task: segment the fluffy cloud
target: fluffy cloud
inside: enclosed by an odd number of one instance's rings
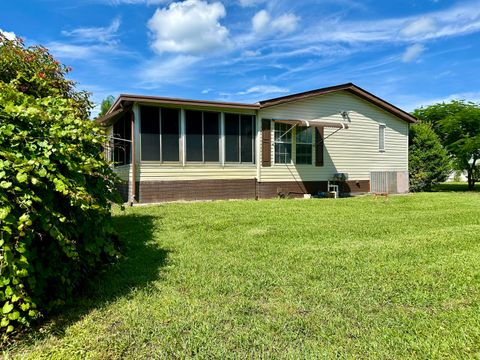
[[[415,44],[413,45],[408,47],[405,51],[402,57],[402,61],[405,62],[411,62],[419,58],[419,57],[426,49],[424,45],[420,44]]]
[[[187,0],[183,2],[177,2],[170,4],[167,8],[157,9],[152,18],[149,20],[148,25],[153,37],[152,47],[157,53],[170,52],[174,53],[197,54],[213,51],[228,46],[229,42],[229,33],[228,29],[220,24],[219,20],[226,16],[226,11],[224,6],[218,2],[209,4],[205,1],[199,0]]]
[[[13,32],[4,31],[1,29],[0,28],[0,33],[4,36],[9,40],[14,40],[16,37],[15,33]]]
[[[403,29],[402,28],[401,34],[406,37],[413,37],[422,35],[426,35],[434,32],[437,30],[437,26],[435,20],[427,17],[423,17],[414,21],[410,23]]]
[[[271,15],[265,10],[261,10],[256,13],[252,19],[252,23],[253,31],[257,33],[264,32],[276,32],[289,33],[295,30],[297,26],[299,18],[295,15],[289,13],[280,15],[279,17],[272,19]]]

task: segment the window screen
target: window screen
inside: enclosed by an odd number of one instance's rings
[[[233,114],[225,114],[225,162],[240,162],[240,136],[239,115]]]
[[[186,111],[186,161],[203,161],[203,137],[202,112],[198,111]]]
[[[161,108],[161,117],[162,147],[162,161],[179,161],[179,109],[173,109]]]
[[[203,112],[204,132],[204,162],[219,162],[219,113]]]
[[[140,128],[141,136],[141,160],[146,161],[160,161],[160,130],[159,107],[145,107],[141,107],[141,130]]]
[[[253,116],[243,116],[242,114],[241,119],[241,162],[247,163],[248,162],[253,162],[253,143],[254,135],[253,137],[254,129]]]

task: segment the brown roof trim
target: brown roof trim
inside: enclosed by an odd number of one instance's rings
[[[124,108],[120,108],[118,109],[113,111],[103,116],[96,119],[95,118],[95,122],[96,122],[103,125],[108,125],[114,122],[119,118],[126,112]]]
[[[164,97],[150,96],[144,96],[125,94],[121,94],[114,103],[109,111],[113,111],[120,106],[122,102],[136,102],[158,104],[180,105],[189,106],[205,106],[223,108],[248,109],[256,110],[260,108],[259,104],[251,104],[231,102],[214,101],[206,100],[198,100],[175,98]]]
[[[365,90],[352,83],[344,84],[328,87],[318,89],[300,93],[285,96],[262,101],[259,102],[262,109],[273,106],[316,96],[341,91],[347,91],[362,98],[363,99],[377,106],[410,123],[416,123],[417,119],[407,112],[395,106]]]
[[[407,112],[380,98],[352,83],[347,83],[339,85],[328,87],[266,100],[253,104],[204,100],[198,100],[175,98],[151,96],[144,96],[125,94],[121,94],[116,100],[105,116],[108,116],[122,109],[124,104],[133,102],[157,104],[209,107],[257,110],[277,105],[325,94],[341,91],[347,91],[373,104],[410,123],[414,123],[418,120]],[[104,122],[103,118],[96,121]]]

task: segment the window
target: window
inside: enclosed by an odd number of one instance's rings
[[[155,107],[141,107],[141,159],[144,161],[160,161],[160,129],[159,108]]]
[[[275,123],[274,135],[275,151],[275,163],[282,164],[287,164],[291,163],[292,157],[292,126],[288,124]]]
[[[219,162],[219,113],[195,111],[186,111],[186,161],[209,162]]]
[[[297,126],[295,130],[296,130],[296,164],[312,164],[312,129],[307,127],[303,127]]]
[[[161,149],[162,161],[167,162],[179,162],[179,143],[180,131],[179,126],[180,116],[179,118],[180,113],[178,109],[161,108]]]
[[[141,136],[141,157],[142,161],[158,161],[167,162],[171,161],[175,162],[179,162],[179,110],[176,109],[142,106],[140,111],[141,119],[141,124],[140,128]]]
[[[254,131],[255,127],[254,120],[254,116],[249,115],[225,114],[225,161],[228,162],[254,163]]]
[[[385,137],[386,125],[382,124],[380,125],[379,126],[379,150],[380,152],[384,152],[385,150]]]
[[[115,138],[113,142],[114,149],[113,150],[113,161],[117,166],[131,163],[131,128],[130,115],[125,115],[115,123],[113,127],[113,137]]]

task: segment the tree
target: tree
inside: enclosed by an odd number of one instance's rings
[[[104,116],[113,104],[115,100],[115,98],[111,95],[110,95],[102,101],[101,106],[100,113],[99,111],[98,117],[100,117]]]
[[[429,191],[436,184],[446,180],[450,171],[450,161],[447,152],[441,143],[439,138],[432,128],[430,124],[424,123],[411,125],[410,132],[409,161],[410,183],[410,187],[412,191]]]
[[[469,189],[473,190],[476,182],[480,180],[478,168],[478,162],[480,158],[480,105],[472,102],[458,101],[450,101],[452,102],[438,104],[415,110],[414,115],[423,122],[430,123],[432,127],[439,136],[442,143],[453,158],[455,166],[460,170],[467,172],[468,184]]]
[[[54,306],[62,303],[69,298],[76,287],[102,264],[118,257],[118,244],[111,222],[111,203],[119,200],[115,187],[116,176],[102,156],[101,148],[106,138],[102,135],[102,129],[88,119],[91,104],[87,93],[75,90],[74,82],[64,79],[70,69],[54,59],[44,47],[36,46],[27,48],[20,39],[8,40],[0,34],[0,260],[1,267],[0,280],[0,329],[6,334],[29,324]]]

